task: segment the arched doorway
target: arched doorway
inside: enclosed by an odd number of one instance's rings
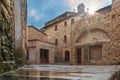
[[[79,65],[81,63],[85,64],[89,64],[91,61],[91,63],[96,61],[99,60],[99,61],[102,60],[104,48],[103,47],[104,44],[110,41],[110,37],[109,37],[108,33],[103,30],[99,29],[90,29],[89,32],[87,31],[82,34],[80,34],[80,35],[76,41],[75,45],[76,49],[76,54],[77,58],[76,56],[76,61]],[[84,62],[81,62],[81,58],[82,56],[82,61]]]
[[[64,53],[65,58],[65,62],[69,62],[70,60],[70,52],[69,51],[65,51],[65,55]]]

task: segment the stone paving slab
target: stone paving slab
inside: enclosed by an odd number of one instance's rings
[[[49,71],[50,74],[46,76],[42,75],[42,77],[45,76],[43,77],[56,78],[66,79],[77,80],[110,80],[115,74],[116,71],[120,70],[120,66],[119,65],[109,66],[110,65],[102,66],[77,66],[61,65],[31,65],[27,66],[28,65],[24,66],[25,67],[21,69],[27,70],[40,71]]]
[[[111,79],[114,77],[115,73],[115,72],[120,71],[120,65],[116,65],[110,66],[111,65],[101,66],[87,66],[73,65],[75,66],[67,65],[25,65],[25,66],[17,70],[6,73],[2,76],[0,76],[0,80],[114,80],[116,79]],[[119,74],[120,76],[120,73]]]

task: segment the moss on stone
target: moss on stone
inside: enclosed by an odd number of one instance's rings
[[[25,57],[24,53],[22,49],[15,49],[14,58],[15,58],[16,66],[19,67],[24,65],[25,63]]]
[[[15,46],[14,44],[15,42],[14,38],[15,40],[14,30],[13,26],[14,22],[12,22],[11,12],[12,13],[14,12],[8,8],[11,8],[12,9],[8,1],[7,3],[7,0],[1,0],[0,3],[0,72],[3,72],[13,70],[15,65],[17,64],[9,62],[11,61],[15,61],[14,54],[14,50]]]

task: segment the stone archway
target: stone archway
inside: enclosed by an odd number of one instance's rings
[[[78,51],[75,52],[81,52],[82,57],[82,61],[85,61],[83,62],[85,63],[81,62],[84,64],[87,64],[91,62],[89,61],[102,60],[102,49],[103,51],[102,46],[103,44],[110,41],[110,38],[108,34],[104,30],[98,29],[92,29],[90,30],[85,32],[81,34],[80,35],[77,39],[75,44],[76,50]],[[80,51],[77,50],[77,49],[79,48],[82,50]],[[79,53],[76,53],[77,58],[79,56],[77,54]],[[76,61],[77,63],[77,60]]]
[[[106,34],[108,33],[103,30],[99,29],[91,29],[91,30],[83,32],[84,33],[80,34],[81,35],[77,38],[76,43],[80,43],[79,44],[81,43],[81,45],[85,44],[83,45],[88,44],[92,44],[93,42],[93,44],[97,42],[106,42],[110,41],[110,38],[108,34]]]

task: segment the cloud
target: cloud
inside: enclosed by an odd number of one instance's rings
[[[75,9],[76,10],[78,5],[83,2],[81,1],[83,0],[65,0],[65,3],[67,3],[67,6],[71,9],[69,10],[74,10]]]
[[[38,12],[36,11],[38,10],[33,9],[28,11],[28,16],[32,18],[36,21],[39,21],[40,20],[42,16],[40,16]]]
[[[70,9],[71,10],[75,9],[76,10],[78,5],[81,3],[84,3],[85,7],[91,9],[95,9],[96,10],[103,7],[108,5],[112,3],[112,0],[65,0],[65,3],[67,3],[67,5]]]

